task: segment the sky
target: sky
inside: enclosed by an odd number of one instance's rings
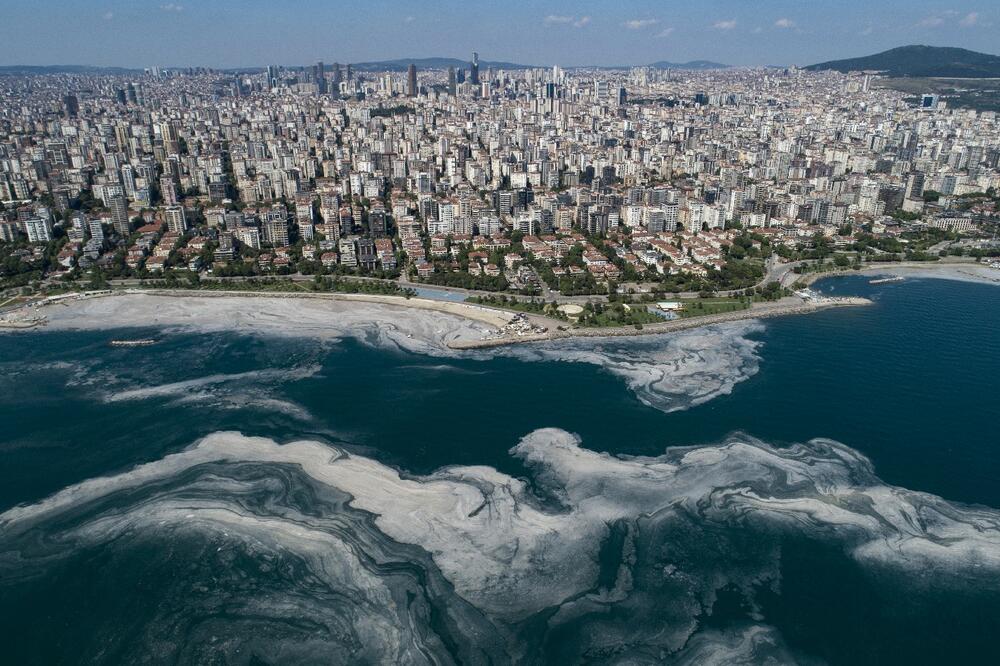
[[[415,57],[468,57],[477,50],[481,58],[543,66],[640,65],[662,60],[677,62],[700,59],[735,65],[805,65],[826,60],[860,56],[907,44],[955,46],[993,53],[1000,53],[1000,3],[995,0],[684,0],[565,1],[561,0],[442,0],[438,1],[370,0],[175,0],[0,0],[0,23],[4,24],[0,65],[70,64],[135,67],[303,65],[317,61],[344,63]]]

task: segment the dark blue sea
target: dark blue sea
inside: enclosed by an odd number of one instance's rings
[[[649,350],[670,344],[655,337],[593,344],[576,342],[572,352],[424,355],[348,337],[338,340],[142,328],[11,333],[0,339],[0,661],[9,664],[230,663],[781,663],[998,663],[1000,622],[1000,288],[981,284],[918,278],[878,285],[853,275],[817,283],[823,293],[868,296],[875,305],[774,319],[733,332],[721,327],[718,345],[742,345],[740,363],[694,359],[732,377],[731,386],[690,402],[659,402],[652,394],[671,385],[687,391],[683,365],[649,365]],[[149,347],[113,347],[112,338],[157,338]]]

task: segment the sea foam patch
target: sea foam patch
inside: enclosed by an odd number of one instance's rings
[[[350,337],[369,345],[440,358],[488,359],[503,355],[527,362],[571,362],[591,364],[621,379],[643,403],[668,412],[689,408],[726,394],[758,371],[760,342],[752,338],[764,329],[758,321],[732,322],[665,334],[631,337],[593,337],[564,339],[461,352],[447,347],[451,340],[477,340],[492,329],[486,324],[447,313],[370,302],[258,297],[170,297],[139,294],[81,301],[51,313],[51,329],[102,329],[120,326],[151,325],[169,332],[211,332],[234,331],[253,335],[306,337],[332,343]]]
[[[309,611],[324,619],[312,634],[312,655],[436,662],[456,660],[455,644],[478,651],[476,660],[514,661],[543,649],[549,635],[571,636],[569,662],[611,652],[632,660],[702,658],[697,655],[786,655],[779,632],[758,609],[751,611],[742,627],[722,631],[703,625],[722,590],[735,590],[753,610],[761,589],[780,595],[784,539],[806,539],[837,550],[863,568],[887,572],[918,588],[970,587],[1000,596],[1000,511],[965,506],[881,483],[862,454],[825,439],[780,449],[748,437],[734,437],[720,445],[670,449],[660,457],[636,458],[598,453],[582,448],[576,436],[549,428],[529,434],[510,451],[527,465],[531,477],[519,480],[489,467],[454,467],[414,478],[373,460],[314,441],[278,442],[231,433],[215,433],[186,450],[119,475],[82,482],[34,505],[17,507],[0,515],[0,586],[45,576],[78,553],[133,548],[147,540],[171,543],[167,559],[228,552],[210,577],[238,564],[242,582],[225,599],[234,616],[219,631],[238,632],[250,618],[301,639],[292,618]],[[171,626],[200,626],[198,611]],[[271,657],[293,648],[275,637]],[[208,585],[207,596],[221,595],[225,586]],[[261,605],[239,595],[257,595],[266,589]],[[198,642],[207,638],[193,633],[175,638]],[[363,652],[381,644],[386,651]]]
[[[527,345],[516,345],[496,352],[527,361],[553,361],[585,363],[597,366],[624,381],[643,403],[666,412],[681,410],[704,403],[716,397],[731,393],[735,386],[758,372],[760,342],[748,337],[764,331],[764,325],[755,321],[721,324],[667,334],[619,338],[574,338]]]

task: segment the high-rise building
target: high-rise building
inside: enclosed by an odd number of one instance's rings
[[[101,221],[99,218],[90,219],[87,225],[91,238],[103,242],[105,237]]]
[[[74,95],[68,94],[63,97],[66,116],[69,118],[76,118],[79,113],[79,105],[78,98]]]
[[[287,217],[283,211],[273,211],[263,223],[264,239],[275,247],[284,247],[289,245],[289,233]]]
[[[315,81],[319,94],[325,94],[327,91],[327,83],[325,75],[325,67],[323,62],[319,61],[316,66]]]
[[[128,236],[130,232],[130,225],[128,215],[128,210],[127,201],[123,193],[117,193],[107,198],[107,205],[111,213],[113,227],[117,233],[124,238]]]
[[[164,210],[164,218],[169,231],[181,234],[185,233],[187,229],[186,217],[182,206],[173,205],[175,206],[167,206]]]
[[[178,198],[177,189],[174,180],[169,176],[165,175],[160,178],[160,187],[161,197],[164,205],[171,206],[178,204]]]
[[[28,219],[23,222],[24,229],[28,236],[29,242],[36,243],[47,242],[52,240],[51,231],[51,223],[46,219],[38,217],[38,218],[33,217]]]
[[[342,74],[341,65],[335,62],[332,66],[332,91],[334,94],[338,94],[342,80]]]
[[[924,174],[920,172],[913,172],[907,176],[907,183],[905,196],[908,198],[918,198],[923,195],[925,180]]]
[[[479,61],[478,52],[474,52],[472,60],[470,66],[470,80],[473,85],[477,85],[480,83],[479,72]]]
[[[407,95],[410,97],[416,97],[418,92],[417,85],[417,72],[415,64],[411,63],[408,67],[408,82]]]
[[[456,96],[457,92],[457,88],[456,75],[455,69],[452,65],[448,70],[448,92],[450,96]]]
[[[17,237],[18,225],[13,222],[0,221],[0,241],[13,242]]]

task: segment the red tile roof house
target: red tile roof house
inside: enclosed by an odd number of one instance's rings
[[[147,270],[153,272],[157,272],[162,271],[165,265],[166,259],[165,257],[155,256],[147,259],[145,266]]]

